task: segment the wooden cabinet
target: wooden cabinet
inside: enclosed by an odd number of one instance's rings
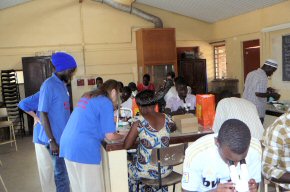
[[[204,59],[181,59],[179,63],[179,66],[178,71],[179,75],[184,77],[189,86],[191,87],[193,95],[194,94],[202,94],[207,93],[207,84],[206,65],[206,60]]]
[[[142,78],[145,73],[150,73],[151,77],[153,83],[158,83],[165,78],[167,72],[173,70],[177,73],[177,62],[175,32],[174,28],[145,28],[137,31],[136,34],[137,56],[138,70],[138,76],[139,82],[142,82]]]

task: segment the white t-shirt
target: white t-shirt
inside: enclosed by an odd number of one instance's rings
[[[172,86],[165,95],[164,98],[165,102],[168,102],[169,99],[173,97],[178,97],[178,94],[175,86]],[[192,87],[187,86],[187,93],[190,94],[191,94],[192,89],[190,88]]]
[[[182,189],[190,191],[208,191],[212,189],[216,188],[219,183],[227,183],[230,179],[230,174],[229,167],[221,158],[219,154],[217,146],[215,144],[214,137],[217,137],[217,134],[210,134],[212,135],[207,135],[199,139],[191,145],[186,149],[185,158],[183,168]],[[248,165],[249,178],[253,178],[258,184],[261,180],[261,156],[262,152],[259,140],[252,138],[250,146],[248,153],[246,157],[247,167]],[[237,167],[238,175],[240,171],[240,166],[238,163]]]
[[[133,110],[132,109],[133,102],[131,97],[126,100],[128,101],[126,101],[121,104],[121,108],[125,108]],[[125,116],[127,117],[131,117],[131,115],[129,111],[124,111]]]
[[[249,101],[245,99],[241,98],[232,97],[230,98],[226,98],[221,100],[218,104],[216,110],[215,121],[214,119],[213,129],[215,133],[219,133],[218,132],[221,126],[226,120],[231,119],[237,119],[243,122],[247,125],[250,130],[252,137],[256,138],[261,141],[263,135],[264,129],[260,119],[259,118],[258,112],[255,105]]]

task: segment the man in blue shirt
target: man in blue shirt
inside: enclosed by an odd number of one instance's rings
[[[39,103],[38,110],[40,113],[42,124],[45,130],[48,140],[49,145],[48,146],[52,156],[54,167],[55,182],[56,184],[57,192],[70,192],[70,185],[65,164],[64,159],[59,157],[59,148],[60,138],[68,120],[70,115],[70,97],[66,85],[70,83],[73,74],[77,66],[75,59],[70,55],[63,52],[59,52],[52,55],[51,61],[55,68],[55,73],[42,84],[40,91]]]
[[[18,107],[34,118],[33,142],[35,145],[35,149],[36,157],[38,168],[42,192],[55,192],[56,190],[55,181],[54,183],[53,165],[49,152],[46,147],[47,143],[48,143],[48,139],[45,133],[40,137],[41,133],[43,132],[43,128],[40,122],[38,109],[39,97],[39,92],[35,93],[35,94],[28,97],[20,101]]]

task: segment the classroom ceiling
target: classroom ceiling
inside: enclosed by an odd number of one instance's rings
[[[288,0],[136,0],[135,2],[148,5],[154,7],[162,9],[182,15],[201,20],[207,22],[212,23],[232,17],[239,15],[276,4],[280,3]],[[0,10],[28,2],[33,0],[0,0]]]
[[[207,22],[212,23],[232,17],[239,15],[276,4],[277,4],[282,2],[286,0],[137,0],[136,2],[144,4],[162,9],[200,20]]]
[[[3,9],[18,5],[19,4],[25,3],[30,1],[32,0],[0,0],[0,10]]]

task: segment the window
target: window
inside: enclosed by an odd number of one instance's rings
[[[226,78],[227,74],[226,65],[226,49],[225,44],[221,45],[214,46],[214,57],[215,75],[215,79],[221,79]]]

